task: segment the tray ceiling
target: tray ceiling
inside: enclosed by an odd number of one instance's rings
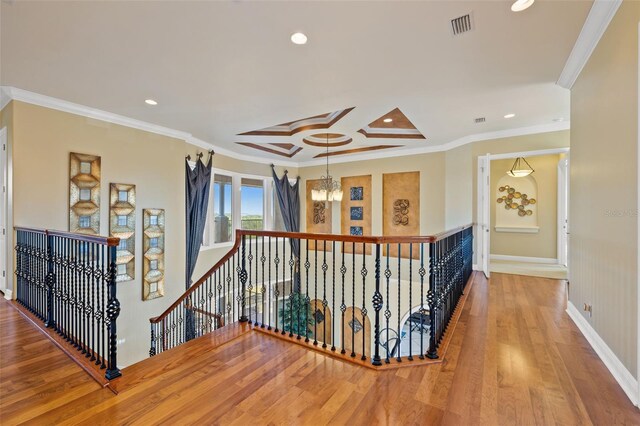
[[[569,119],[569,91],[555,85],[591,7],[591,1],[539,1],[522,13],[511,13],[509,2],[368,2],[365,7],[360,2],[37,2],[1,2],[1,46],[0,83],[185,132],[201,140],[240,154],[271,158],[289,158],[302,164],[326,153],[326,147],[304,143],[324,130],[352,140],[346,147],[330,147],[330,151],[353,151],[336,155],[343,158],[367,151],[387,153],[446,144],[469,136],[552,124],[554,119]],[[450,20],[469,13],[473,16],[473,29],[458,36],[451,35]],[[290,43],[289,36],[298,30],[307,34],[309,42],[301,46]],[[156,99],[158,106],[145,105],[144,99]],[[391,126],[383,120],[390,115],[394,116]],[[476,117],[486,117],[486,122],[475,124]],[[513,112],[515,118],[503,118]]]

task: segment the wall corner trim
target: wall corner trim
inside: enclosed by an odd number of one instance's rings
[[[562,72],[557,82],[558,85],[570,90],[583,69],[619,7],[622,3],[622,0],[595,0],[573,48],[566,62]]]
[[[634,405],[638,406],[638,382],[593,328],[571,301],[568,301],[566,312],[592,347],[602,361]]]

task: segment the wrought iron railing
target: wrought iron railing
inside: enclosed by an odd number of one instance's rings
[[[472,271],[473,228],[469,225],[441,234],[425,237],[378,237],[237,230],[235,244],[225,256],[160,316],[151,319],[151,356],[236,321],[250,323],[255,329],[306,342],[311,345],[364,361],[370,359],[372,365],[439,357],[438,348]],[[294,252],[296,242],[300,250],[299,257]]]
[[[116,293],[116,249],[120,239],[39,229],[16,227],[16,261],[17,301],[43,322],[46,327],[51,328],[98,368],[105,369],[105,377],[110,380],[122,375],[117,366],[117,351],[116,322],[121,308]]]

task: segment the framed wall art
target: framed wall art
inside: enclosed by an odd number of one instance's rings
[[[420,171],[415,172],[407,172],[387,174],[383,174],[383,236],[420,236]],[[400,246],[401,257],[408,258],[410,248],[408,243]],[[398,257],[398,244],[390,244],[389,251],[391,256]],[[418,245],[413,245],[413,259],[420,259],[420,250]],[[386,256],[386,245],[382,250]]]
[[[127,184],[118,184],[112,183],[110,186],[110,205],[109,216],[110,236],[120,238],[120,242],[117,248],[117,256],[116,260],[117,276],[116,281],[120,282],[133,280],[135,276],[135,214],[136,192],[135,185]]]
[[[165,238],[165,213],[164,209],[143,209],[143,300],[150,300],[164,296],[164,279],[165,275],[164,260]]]
[[[93,235],[98,235],[100,232],[100,191],[101,169],[101,157],[93,155],[74,153],[70,153],[70,164],[69,183],[70,187],[69,196],[69,232]]]
[[[371,194],[372,179],[371,175],[344,177],[341,180],[341,184],[344,195],[341,204],[341,234],[360,236],[365,235],[371,235],[372,205]],[[351,253],[354,247],[350,244],[345,244],[345,253]],[[362,246],[356,244],[356,253],[362,254]],[[371,254],[371,245],[366,245],[367,254]]]

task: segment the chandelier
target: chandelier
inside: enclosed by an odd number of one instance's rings
[[[323,175],[312,189],[311,194],[312,201],[319,201],[330,202],[335,201],[340,202],[343,196],[343,192],[340,183],[333,180],[332,176],[329,173],[329,135],[327,132],[327,141],[326,146],[327,150],[326,155],[327,162],[326,163],[326,175]]]
[[[518,157],[515,161],[511,169],[506,173],[510,176],[515,177],[524,177],[529,175],[533,173],[534,169],[530,165],[523,157]],[[526,165],[526,167],[521,163],[521,159]]]

